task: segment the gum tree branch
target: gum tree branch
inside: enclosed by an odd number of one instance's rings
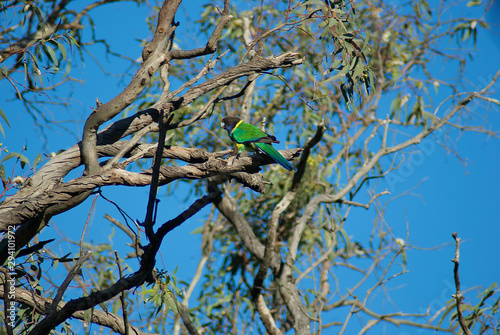
[[[458,102],[446,116],[440,119],[436,119],[435,123],[425,130],[413,137],[402,143],[389,147],[385,145],[386,134],[389,121],[386,119],[386,127],[384,130],[384,137],[381,149],[377,152],[357,171],[355,175],[351,177],[345,187],[335,194],[324,194],[318,195],[309,201],[302,216],[299,220],[294,233],[289,256],[295,259],[300,238],[307,222],[310,220],[319,205],[323,203],[331,203],[341,200],[358,182],[358,181],[368,173],[382,157],[399,151],[412,145],[420,143],[424,138],[446,125],[455,114],[470,103],[474,99],[485,94],[489,88],[491,88],[500,75],[500,71],[498,71],[488,85],[485,86],[481,91],[468,94],[465,98]],[[348,150],[350,146],[348,142],[342,150]],[[340,152],[335,159],[340,158]]]
[[[141,248],[141,239],[139,234],[137,234],[133,231],[127,226],[118,220],[112,217],[108,214],[106,214],[103,216],[113,224],[119,228],[126,234],[127,234],[132,241],[131,243],[126,244],[134,249],[134,251],[127,254],[128,259],[129,258],[135,258],[139,257],[143,255],[143,251]]]
[[[159,173],[162,159],[162,155],[165,144],[166,133],[168,124],[172,121],[174,115],[170,114],[166,120],[165,118],[166,116],[162,110],[160,114],[159,127],[159,131],[158,140],[152,171],[152,175],[149,194],[149,198],[147,206],[146,216],[143,224],[145,228],[146,235],[150,240],[153,236],[153,228],[152,228],[154,224],[153,213],[154,206],[156,202],[156,196],[158,187],[159,179]]]
[[[304,59],[298,59],[297,53],[286,53],[281,55],[255,59],[248,63],[239,65],[192,88],[183,96],[170,103],[159,101],[156,106],[164,104],[171,108],[180,108],[186,106],[202,95],[214,89],[228,84],[238,78],[274,68],[284,68],[294,66],[302,63]],[[84,160],[81,154],[84,146],[83,141],[74,146],[53,158],[38,171],[30,180],[30,182],[13,196],[5,200],[0,207],[0,214],[9,207],[3,207],[12,202],[22,202],[24,198],[42,193],[58,184],[60,180],[64,177],[72,170],[81,165]],[[97,143],[100,145],[111,144],[122,138],[138,131],[158,119],[158,112],[155,108],[150,108],[131,117],[117,121],[101,132],[97,137]],[[177,125],[178,127],[185,126],[182,123]]]
[[[22,201],[27,197],[31,197],[36,196],[58,185],[62,179],[70,172],[83,164],[81,153],[81,142],[78,143],[52,158],[31,177],[24,187],[11,197],[7,198],[0,206],[0,215]],[[158,119],[158,111],[149,109],[135,115],[115,122],[99,133],[97,137],[98,149],[98,153],[99,157],[110,156],[107,149],[114,145],[120,139],[138,131],[149,125]],[[117,154],[118,152],[112,152],[110,153]]]
[[[102,5],[118,2],[129,1],[131,0],[105,0],[97,1],[88,5],[79,12],[75,14],[71,12],[74,16],[73,21],[69,23],[58,23],[57,20],[61,18],[62,15],[68,15],[63,12],[71,1],[71,0],[61,0],[52,10],[45,21],[40,23],[39,27],[32,33],[18,40],[11,42],[8,47],[0,51],[0,63],[3,63],[7,59],[12,56],[23,52],[38,41],[46,39],[58,31],[65,30],[77,31],[83,29],[84,27],[81,22],[82,18],[86,16],[89,11]],[[8,71],[10,73],[22,65],[22,63],[16,62],[14,66]],[[13,30],[14,29],[6,29],[1,32],[0,37]]]
[[[177,297],[176,299],[176,294],[172,294],[172,298],[174,299],[176,306],[178,310],[178,313],[182,319],[183,322],[190,335],[200,335],[200,334],[197,329],[193,322],[192,322],[188,312],[188,310],[186,306],[178,302]]]
[[[21,225],[28,220],[32,219],[52,206],[63,204],[73,197],[102,186],[116,185],[131,186],[150,186],[152,176],[150,171],[138,173],[115,168],[92,176],[85,176],[74,179],[40,195],[27,198],[25,202],[19,204],[0,216],[0,231],[5,231],[9,225]],[[203,163],[193,164],[182,166],[161,166],[159,176],[159,186],[165,185],[177,179],[202,179],[220,175],[229,175],[242,171],[256,171],[259,166],[272,163],[268,157],[262,154],[258,154],[233,160],[233,158],[223,159],[210,159]],[[301,149],[288,149],[279,151],[286,158],[292,159]],[[16,240],[21,237],[16,235]]]
[[[107,103],[100,106],[90,115],[85,124],[82,142],[82,157],[85,164],[85,171],[89,174],[94,174],[98,172],[100,168],[98,163],[96,149],[96,136],[97,130],[101,124],[111,119],[132,103],[145,88],[156,71],[165,63],[178,56],[183,56],[178,58],[192,58],[215,52],[216,48],[216,44],[221,34],[224,27],[232,17],[229,13],[229,1],[225,1],[224,14],[206,45],[205,49],[201,50],[196,49],[186,53],[182,51],[165,51],[175,29],[175,25],[173,25],[174,16],[180,4],[181,0],[166,0],[161,7],[158,17],[158,24],[152,41],[147,45],[143,51],[143,64],[124,91],[119,94],[113,99]],[[176,103],[170,103],[170,94],[165,91],[160,100],[162,106],[155,105],[154,108],[164,111],[165,115],[169,115],[175,109]]]
[[[122,312],[123,321],[125,326],[125,335],[129,335],[130,334],[129,329],[129,323],[128,318],[127,305],[125,293],[123,290],[120,295],[120,300]],[[119,278],[123,278],[123,272],[119,256],[117,251],[115,250],[114,255],[115,253],[115,258],[116,262],[119,272]]]
[[[268,226],[264,256],[260,265],[251,290],[252,298],[261,319],[267,331],[271,334],[281,334],[281,331],[277,327],[275,322],[270,312],[262,295],[262,290],[264,286],[264,281],[267,276],[268,270],[275,256],[274,250],[276,246],[276,240],[279,218],[295,197],[296,192],[289,191],[286,194],[276,206],[273,211]]]
[[[311,317],[307,314],[306,309],[303,303],[297,286],[294,281],[293,274],[293,269],[294,263],[290,262],[290,258],[287,257],[281,273],[275,273],[276,276],[279,276],[280,292],[288,309],[293,317],[293,325],[297,334],[308,334],[311,332],[310,325]],[[307,160],[311,154],[312,148],[320,142],[326,129],[324,122],[322,120],[318,125],[315,135],[306,143],[298,165],[298,168],[294,175],[290,189],[282,200],[287,207],[293,199],[294,199],[306,170]],[[281,214],[280,209],[278,209],[276,214]],[[273,210],[273,215],[276,213]]]
[[[81,268],[86,261],[92,256],[92,251],[88,251],[85,253],[80,255],[80,256],[75,264],[71,269],[62,284],[58,289],[55,297],[50,308],[50,312],[49,316],[57,312],[57,307],[63,296],[67,288],[75,276],[80,272]]]
[[[67,210],[77,205],[83,201],[80,197],[86,197],[92,193],[95,188],[111,185],[136,186],[147,186],[151,184],[152,177],[151,172],[137,173],[115,168],[92,176],[85,176],[74,179],[36,196],[28,197],[22,202],[8,204],[10,208],[0,214],[0,231],[6,231],[9,225],[20,226],[16,232],[16,250],[20,249],[26,245],[36,233],[46,225],[51,217]],[[250,157],[244,157],[235,160],[231,158],[225,159],[210,159],[203,163],[180,166],[161,166],[158,185],[162,186],[179,179],[203,179],[215,176],[234,176],[247,186],[258,191],[264,189],[264,182],[259,178],[252,178],[253,174],[242,173],[242,171],[256,172],[261,165],[273,163],[268,157],[262,154],[257,154]],[[296,156],[302,149],[289,149],[280,151],[285,158],[291,159]],[[0,254],[0,263],[8,257],[6,245]]]
[[[254,285],[252,289],[252,296],[257,302],[258,295],[261,295],[262,286],[268,270],[274,257],[274,253],[276,240],[276,236],[280,215],[287,209],[289,205],[295,198],[299,186],[305,171],[305,167],[312,148],[319,142],[326,130],[323,122],[318,125],[316,135],[308,141],[305,146],[304,151],[301,156],[298,170],[295,172],[290,189],[276,206],[271,214],[271,218],[268,224],[268,234],[266,238],[264,257],[254,280]]]
[[[406,325],[418,328],[427,329],[455,334],[457,333],[452,329],[435,326],[431,324],[420,323],[415,321],[411,318],[406,317],[413,316],[420,317],[428,315],[420,315],[408,314],[400,312],[393,313],[389,314],[380,314],[373,311],[366,307],[361,301],[354,299],[350,300],[344,300],[339,304],[335,304],[335,308],[343,306],[351,306],[355,308],[358,312],[361,311],[372,317],[373,319],[378,320],[383,320],[390,323],[394,324],[396,326]],[[329,306],[328,310],[331,310],[331,306]]]
[[[135,134],[131,140],[125,143],[125,144],[120,150],[117,154],[113,155],[112,154],[113,158],[109,160],[103,168],[103,170],[107,170],[112,167],[116,165],[121,159],[135,147],[136,147],[138,142],[147,134],[156,130],[158,130],[158,124],[153,123],[145,127]]]
[[[259,316],[265,327],[268,333],[272,335],[281,335],[282,333],[276,325],[276,323],[268,307],[267,306],[263,296],[260,294],[253,298],[254,303],[258,311]]]
[[[15,302],[28,306],[41,315],[48,315],[50,312],[50,307],[53,303],[53,299],[41,296],[34,292],[29,291],[21,287],[16,287]],[[125,324],[122,318],[115,314],[98,309],[94,309],[90,317],[90,322],[110,329],[119,334],[125,335]],[[128,326],[130,334],[139,335],[160,335],[155,333],[147,333],[129,324]],[[83,321],[88,320],[88,316],[86,316],[84,311],[77,311],[71,315],[71,317]],[[67,304],[64,302],[59,302],[57,308],[61,309]],[[6,292],[0,284],[0,295],[2,295]]]
[[[45,24],[40,24],[40,27],[36,31],[25,37],[19,40],[12,43],[6,48],[0,51],[0,63],[2,63],[11,56],[25,51],[28,46],[34,44],[34,42],[44,39],[55,33],[57,30],[66,29],[69,27],[63,28],[57,24],[56,25],[56,20],[59,16],[61,12],[71,0],[62,0],[54,7],[52,11],[48,16]],[[11,71],[20,66],[21,64],[14,66]]]
[[[217,42],[219,39],[225,26],[233,17],[232,15],[229,15],[229,1],[225,0],[224,9],[221,19],[215,28],[205,47],[191,50],[174,50],[169,52],[169,57],[172,59],[187,59],[201,56],[214,53],[217,48]]]
[[[125,89],[110,101],[101,105],[94,110],[85,123],[82,141],[82,158],[85,165],[85,172],[91,175],[99,172],[100,170],[96,148],[97,138],[97,131],[100,125],[113,118],[136,100],[139,95],[146,87],[153,75],[167,59],[164,52],[168,45],[171,33],[173,32],[172,25],[173,20],[181,1],[179,0],[166,0],[163,4],[158,15],[158,24],[152,41],[147,45],[143,54],[144,61],[141,67]]]
[[[252,255],[253,255],[258,259],[263,259],[264,255],[264,245],[259,240],[251,228],[249,223],[245,219],[237,210],[236,204],[230,194],[224,191],[224,196],[219,200],[213,203],[219,211],[233,226],[242,240],[242,242]],[[216,188],[215,186],[209,186],[209,189]]]
[[[452,236],[455,240],[456,244],[455,251],[455,257],[451,260],[454,264],[454,271],[453,269],[456,292],[453,296],[456,302],[456,307],[458,319],[460,326],[466,335],[472,335],[472,334],[467,325],[464,319],[461,307],[462,302],[464,298],[461,292],[461,287],[459,275],[459,269],[460,253],[459,249],[461,240],[458,236],[457,232],[453,232]]]
[[[291,52],[287,52],[277,56],[259,57],[255,57],[250,61],[246,63],[240,64],[204,82],[191,88],[183,96],[170,99],[161,99],[154,104],[151,108],[158,109],[165,109],[168,114],[173,111],[189,105],[197,98],[213,90],[229,84],[239,78],[265,72],[272,69],[293,67],[303,63],[304,59],[298,57],[298,53]]]
[[[214,235],[218,229],[218,222],[212,223],[213,209],[210,217],[205,223],[202,238],[201,249],[202,253],[202,257],[198,263],[195,273],[184,295],[182,302],[177,306],[187,311],[190,299],[199,281],[202,277],[203,271],[207,262],[208,261],[213,250],[213,245]],[[174,330],[173,335],[177,335],[181,332],[180,323],[180,319],[184,320],[184,315],[177,315],[175,319],[174,326]]]
[[[155,258],[163,239],[169,232],[183,223],[211,202],[220,197],[220,193],[211,193],[197,200],[185,211],[175,218],[164,223],[158,230],[150,241],[150,244],[145,247],[145,251],[141,261],[140,268],[136,272],[129,276],[121,278],[116,282],[106,289],[99,291],[93,292],[87,296],[71,300],[55,313],[51,313],[31,330],[30,335],[47,334],[53,329],[72,316],[75,312],[87,310],[94,307],[99,304],[114,298],[122,292],[141,285],[146,281],[151,279],[152,273],[155,263]]]

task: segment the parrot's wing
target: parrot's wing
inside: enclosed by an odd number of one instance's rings
[[[230,134],[233,140],[239,143],[249,142],[256,143],[260,142],[261,143],[279,143],[274,136],[267,134],[257,127],[245,122],[241,122],[232,130],[231,134]]]

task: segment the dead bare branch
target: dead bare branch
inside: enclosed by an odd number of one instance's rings
[[[472,334],[467,325],[464,319],[461,306],[462,302],[464,298],[461,292],[461,287],[459,275],[459,271],[460,253],[459,249],[460,247],[461,238],[458,238],[457,232],[454,232],[452,235],[456,242],[455,253],[455,257],[451,260],[454,264],[454,271],[453,269],[456,292],[453,296],[456,302],[456,307],[458,319],[460,326],[464,332],[464,333],[468,335],[472,335]]]

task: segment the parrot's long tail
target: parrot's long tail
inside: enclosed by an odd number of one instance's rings
[[[254,143],[260,150],[284,168],[290,171],[294,170],[293,166],[291,165],[289,161],[284,158],[276,149],[269,144],[265,143]]]

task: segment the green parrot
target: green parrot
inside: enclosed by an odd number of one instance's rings
[[[293,166],[275,149],[272,147],[272,143],[280,143],[275,136],[267,134],[257,127],[243,121],[236,117],[226,117],[222,119],[221,126],[223,128],[228,132],[229,136],[238,148],[239,152],[247,151],[254,152],[262,152],[274,161],[279,164],[284,168],[290,171],[294,170]]]

